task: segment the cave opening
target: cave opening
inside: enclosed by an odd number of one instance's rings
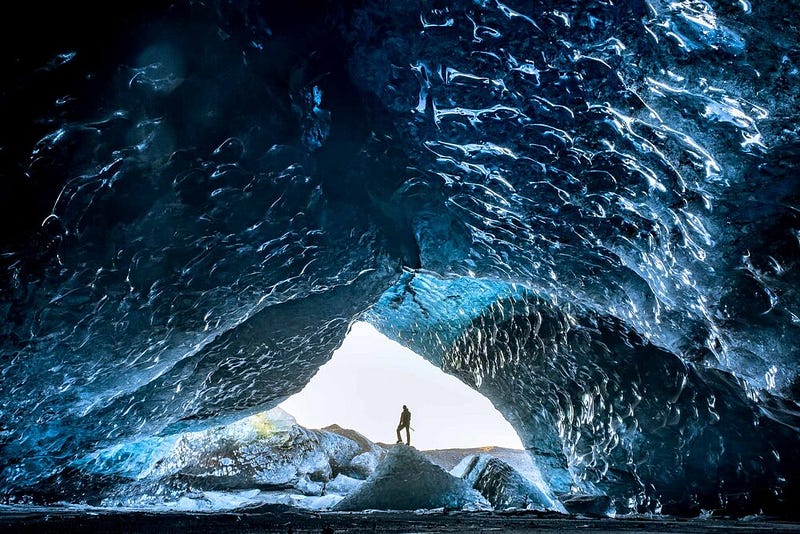
[[[367,322],[355,322],[342,345],[301,391],[283,402],[280,407],[295,417],[302,426],[320,428],[334,424],[357,431],[376,442],[393,443],[402,405],[407,405],[412,412],[412,445],[420,449],[476,448],[492,446],[523,450],[519,435],[487,398],[407,348],[383,335]]]

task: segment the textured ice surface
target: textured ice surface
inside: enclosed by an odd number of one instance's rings
[[[356,443],[359,448],[355,455],[351,454],[349,448],[343,458],[336,456],[331,458],[333,466],[344,474],[361,480],[366,479],[375,469],[386,454],[385,450],[355,430],[343,428],[335,424],[324,428],[321,436],[325,436],[324,443],[334,440],[331,434],[346,438],[345,443],[351,441]],[[334,450],[334,447],[328,447],[328,450]]]
[[[413,298],[395,299],[391,309],[398,315],[422,314],[418,309],[431,309],[414,286],[423,284],[435,287],[433,301],[441,302],[444,293],[451,295],[452,309],[440,307],[402,334],[420,342],[416,349],[423,354],[436,354],[442,367],[487,395],[521,433],[521,437],[553,490],[559,495],[577,491],[593,494],[607,491],[622,501],[648,499],[643,480],[658,486],[660,497],[681,501],[686,498],[686,480],[690,478],[692,491],[712,493],[723,478],[726,486],[744,489],[762,476],[777,487],[783,487],[781,459],[789,459],[797,434],[786,405],[762,392],[762,402],[775,406],[777,418],[764,417],[749,387],[740,378],[716,369],[690,364],[622,326],[616,318],[590,313],[574,316],[534,295],[521,296],[517,287],[509,288],[485,313],[471,320],[472,324],[443,353],[438,328],[463,319],[465,306],[460,303],[486,286],[483,282],[473,281],[478,291],[466,291],[463,280],[451,287],[449,282],[419,276],[409,282]],[[739,461],[759,467],[754,471],[738,469]],[[794,472],[793,461],[789,460],[786,473]]]
[[[566,512],[563,506],[550,492],[549,488],[535,485],[512,467],[499,459],[487,454],[480,454],[467,456],[449,472],[460,478],[483,495],[495,509],[519,508],[545,510],[552,510]]]
[[[353,320],[365,319],[486,395],[513,424],[554,493],[607,494],[618,511],[789,513],[800,505],[798,394],[800,221],[798,215],[800,44],[795,1],[601,0],[398,2],[225,2],[139,2],[99,12],[83,5],[19,6],[13,44],[1,48],[0,176],[0,492],[6,502],[58,500],[65,495],[92,496],[127,479],[180,440],[179,432],[209,429],[273,407],[304,385],[341,342]]]
[[[346,495],[358,489],[364,482],[364,480],[349,477],[343,474],[338,474],[334,479],[327,484],[326,489],[327,492],[343,495]]]
[[[328,510],[342,500],[342,495],[336,494],[327,494],[323,496],[306,496],[301,494],[272,491],[244,490],[242,491],[200,491],[184,494],[173,500],[164,497],[146,504],[115,505],[114,509],[127,509],[136,511],[141,513],[143,509],[159,512],[173,511],[190,512],[217,512],[231,510],[239,510],[271,504],[287,505],[296,508],[315,510]],[[107,512],[107,505],[99,509]]]
[[[491,508],[485,498],[460,479],[451,475],[433,463],[413,447],[398,444],[391,449],[372,475],[355,491],[347,496],[335,506],[335,510],[354,511],[373,509],[384,510],[407,510],[445,508],[456,509],[486,509]]]
[[[371,471],[360,480],[345,476],[354,472],[361,474],[365,468],[363,455],[381,456],[372,450],[379,448],[361,436],[362,444],[342,435],[325,430],[310,430],[297,425],[292,417],[278,407],[231,424],[202,431],[185,433],[167,450],[160,446],[161,453],[156,459],[149,453],[150,463],[133,473],[128,467],[124,473],[129,480],[107,490],[101,502],[106,506],[171,506],[182,501],[210,510],[215,502],[223,502],[226,492],[235,503],[252,490],[261,490],[250,501],[290,504],[301,497],[322,497],[329,493],[346,494],[353,490]],[[80,466],[87,472],[119,475],[122,466],[113,460],[121,455],[119,449],[107,452]],[[303,507],[318,507],[329,501],[300,499]],[[273,496],[280,491],[287,496],[282,500]],[[337,429],[342,433],[358,436],[356,432]],[[356,468],[349,465],[353,459],[359,459]],[[136,444],[140,448],[147,444]]]

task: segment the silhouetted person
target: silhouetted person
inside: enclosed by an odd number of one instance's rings
[[[400,432],[404,427],[406,431],[406,439],[407,445],[410,445],[410,431],[411,413],[408,409],[406,405],[403,405],[403,410],[400,417],[400,422],[397,428],[397,443],[402,443],[401,435]]]

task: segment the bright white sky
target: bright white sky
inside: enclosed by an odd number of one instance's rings
[[[310,428],[320,428],[334,423],[357,431],[374,441],[389,443],[396,441],[396,431],[403,403],[412,411],[412,445],[420,449],[465,448],[491,445],[522,449],[521,441],[510,425],[486,398],[406,348],[380,334],[369,323],[354,323],[342,346],[311,380],[304,390],[286,400],[279,406],[294,416],[301,425]]]

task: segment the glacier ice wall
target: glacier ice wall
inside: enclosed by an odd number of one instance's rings
[[[734,373],[690,362],[648,341],[616,317],[589,312],[569,303],[558,306],[517,286],[503,286],[478,280],[441,280],[424,275],[404,276],[405,289],[386,294],[371,313],[380,312],[380,327],[407,343],[492,400],[517,430],[553,490],[561,496],[577,493],[615,496],[620,513],[638,509],[664,510],[673,513],[691,513],[703,509],[751,510],[766,503],[774,507],[790,498],[795,483],[790,475],[797,469],[792,458],[797,442],[797,413],[792,404],[770,392],[754,389]],[[494,288],[495,301],[476,308],[488,288]],[[462,332],[458,338],[452,338],[453,330]]]
[[[512,422],[557,492],[608,493],[622,510],[789,512],[798,484],[798,296],[798,91],[800,52],[796,2],[704,0],[548,1],[294,2],[242,2],[150,2],[88,14],[88,7],[22,8],[16,40],[2,48],[0,167],[5,182],[0,200],[0,359],[0,489],[8,502],[26,498],[43,480],[56,481],[94,450],[226,422],[273,406],[303,386],[340,343],[352,321],[362,317],[487,395]]]

